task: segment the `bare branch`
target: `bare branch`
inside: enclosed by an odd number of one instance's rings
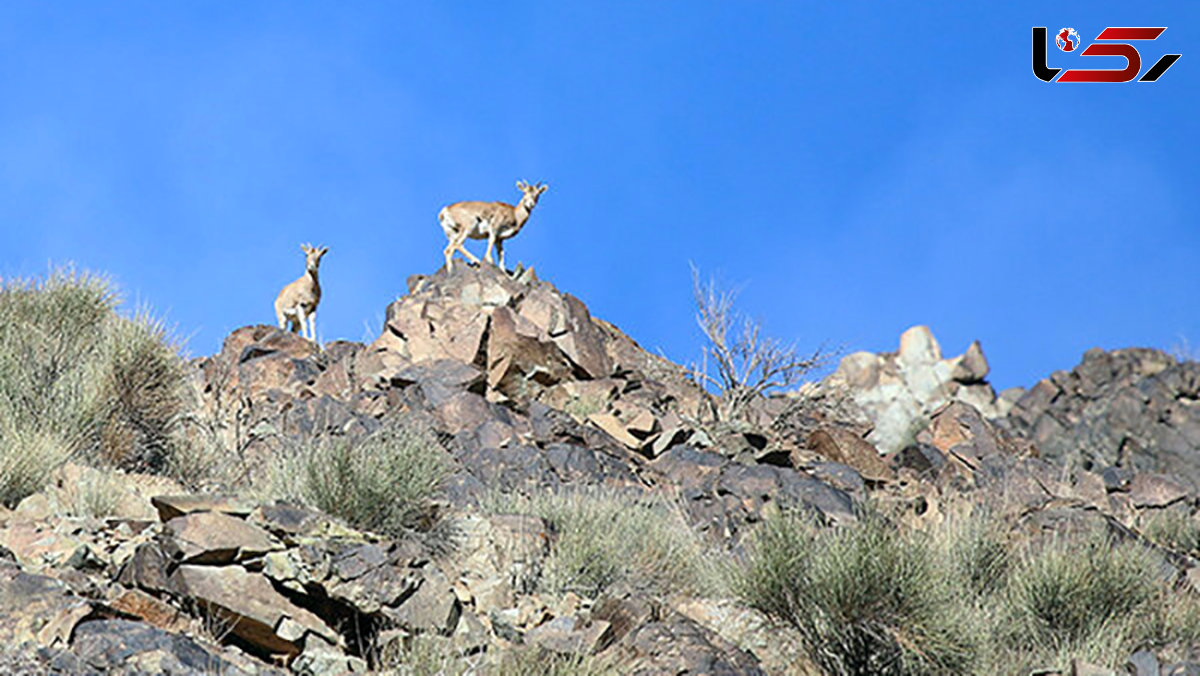
[[[716,391],[720,398],[718,416],[726,420],[738,417],[752,401],[776,389],[792,387],[798,384],[806,374],[824,365],[831,356],[821,346],[808,357],[801,356],[794,346],[763,335],[761,323],[740,314],[735,308],[737,290],[720,289],[711,278],[706,282],[702,281],[698,268],[691,264],[693,295],[697,309],[697,323],[707,342],[702,351],[701,364],[690,369],[693,380]],[[715,375],[709,371],[710,361],[715,370]]]

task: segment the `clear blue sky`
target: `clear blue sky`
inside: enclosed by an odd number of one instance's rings
[[[327,245],[318,329],[325,340],[374,338],[388,302],[404,291],[407,275],[437,270],[445,240],[435,220],[441,205],[462,199],[515,200],[517,178],[551,184],[527,227],[506,250],[653,350],[685,362],[697,356],[700,343],[691,311],[688,261],[743,287],[742,306],[772,334],[810,348],[823,341],[876,351],[894,349],[902,329],[929,323],[949,354],[981,339],[997,386],[1030,385],[1055,369],[1071,368],[1086,348],[1200,343],[1200,170],[1196,107],[1200,100],[1200,4],[1194,2],[810,3],[688,2],[548,2],[301,3],[287,2],[9,2],[0,12],[0,276],[33,275],[65,260],[112,275],[129,297],[168,317],[195,356],[210,353],[238,325],[273,322],[272,302],[279,288],[302,273],[301,241]],[[1031,26],[1074,27],[1089,42],[1104,26],[1169,26],[1161,39],[1141,46],[1146,65],[1167,51],[1184,56],[1157,84],[1044,84],[1031,74]],[[1120,67],[1120,58],[1065,55],[1050,46],[1051,66]]]

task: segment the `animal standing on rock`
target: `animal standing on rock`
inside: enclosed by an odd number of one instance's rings
[[[315,340],[315,312],[321,297],[321,290],[318,277],[318,269],[321,259],[328,251],[327,246],[319,249],[303,243],[301,247],[306,257],[306,270],[305,274],[282,289],[274,303],[275,312],[280,330],[285,328],[285,323],[290,323],[290,330],[310,340]],[[306,318],[308,331],[305,336]]]
[[[523,181],[518,181],[516,186],[524,195],[517,206],[501,202],[463,201],[446,206],[439,212],[438,219],[449,241],[444,251],[447,272],[452,271],[452,258],[455,251],[460,251],[471,263],[479,264],[480,260],[464,247],[466,239],[488,239],[484,260],[492,264],[492,248],[496,248],[500,269],[505,270],[503,242],[517,235],[527,221],[540,196],[549,186],[544,184],[530,185]]]

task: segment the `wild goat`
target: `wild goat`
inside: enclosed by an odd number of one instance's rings
[[[315,312],[321,297],[321,290],[318,277],[318,269],[321,259],[328,251],[327,247],[317,249],[302,243],[301,248],[306,257],[306,273],[283,288],[274,303],[274,308],[280,330],[285,328],[285,323],[290,323],[290,331],[299,333],[310,340],[315,340]],[[304,336],[307,320],[308,335]]]
[[[503,242],[517,235],[527,221],[540,196],[549,187],[540,183],[532,186],[523,181],[518,181],[516,186],[524,195],[517,206],[501,202],[463,201],[446,206],[439,212],[438,219],[449,241],[444,251],[447,271],[452,271],[452,258],[455,251],[460,251],[467,259],[476,264],[481,262],[463,246],[467,239],[488,239],[484,260],[492,264],[492,248],[496,248],[500,269],[505,270]]]

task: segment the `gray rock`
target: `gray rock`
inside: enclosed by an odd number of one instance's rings
[[[0,645],[19,645],[27,642],[37,646],[54,647],[64,647],[77,623],[92,612],[91,604],[73,595],[64,583],[49,577],[25,573],[17,567],[0,565]]]
[[[963,355],[955,360],[952,376],[956,382],[967,384],[981,383],[985,380],[990,370],[989,366],[979,341],[974,341]]]
[[[146,624],[125,620],[99,620],[81,623],[75,630],[72,650],[84,663],[106,674],[162,674],[166,676],[195,676],[203,674],[226,674],[233,676],[247,673],[184,636],[172,634]]]
[[[691,620],[675,612],[666,618],[637,627],[626,636],[617,648],[624,655],[623,671],[634,676],[646,676],[662,674],[704,674],[712,676],[766,676],[756,659],[749,653],[738,648]]]
[[[552,652],[561,654],[590,655],[600,651],[612,641],[610,623],[603,620],[583,621],[574,616],[562,616],[551,620],[526,632],[525,637],[526,642]]]
[[[1040,382],[1019,399],[1004,421],[1013,433],[1035,443],[1045,457],[1077,463],[1086,469],[1120,466],[1167,475],[1194,491],[1200,486],[1200,410],[1200,362],[1178,362],[1161,351],[1136,348],[1107,352],[1096,349],[1086,352],[1081,363],[1069,372],[1061,372]]]
[[[1131,672],[1132,676],[1160,676],[1160,667],[1158,659],[1152,652],[1145,650],[1140,650],[1129,657],[1126,664],[1126,670]]]
[[[393,607],[384,608],[382,612],[386,617],[397,625],[412,632],[421,633],[437,633],[445,635],[452,633],[457,625],[462,609],[449,581],[439,569],[431,565],[421,571],[421,580],[415,591]]]
[[[1165,476],[1151,473],[1143,472],[1134,476],[1129,485],[1129,495],[1134,505],[1138,507],[1164,507],[1184,499],[1190,494],[1185,487]]]

